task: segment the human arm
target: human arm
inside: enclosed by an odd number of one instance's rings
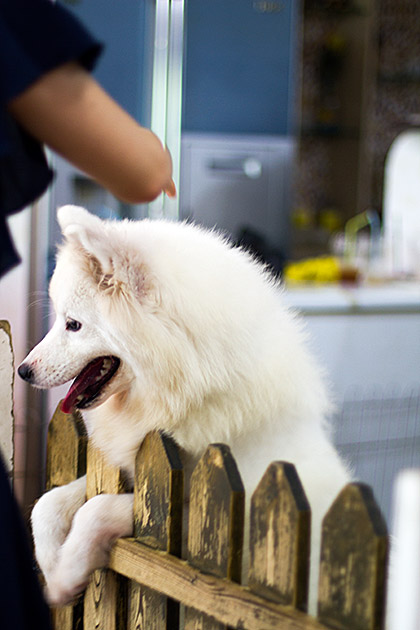
[[[172,176],[172,161],[169,153],[151,131],[142,127],[109,96],[82,66],[74,62],[64,64],[45,74],[21,93],[10,101],[8,107],[10,113],[30,134],[45,144],[92,177],[117,197],[127,203],[139,203],[153,200],[163,191],[172,196],[176,194]]]

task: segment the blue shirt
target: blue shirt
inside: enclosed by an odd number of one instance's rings
[[[52,180],[53,174],[46,161],[42,145],[19,126],[7,111],[7,103],[22,92],[47,72],[69,61],[76,60],[88,70],[92,69],[102,47],[76,18],[60,4],[54,4],[49,0],[0,0],[0,276],[19,262],[19,258],[12,243],[6,221],[7,216],[22,209],[35,200],[44,192]]]

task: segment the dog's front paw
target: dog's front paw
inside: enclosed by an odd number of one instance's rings
[[[42,496],[34,506],[31,517],[35,548],[35,552],[38,563],[47,580],[49,574],[55,571],[57,564],[60,550],[68,534],[71,527],[73,516],[85,501],[86,478],[82,477],[64,486],[55,488]]]
[[[59,606],[70,603],[85,589],[94,570],[106,567],[108,563],[110,550],[114,541],[121,536],[128,536],[132,534],[133,522],[132,518],[133,500],[133,495],[100,495],[91,499],[80,508],[74,517],[71,531],[59,551],[57,561],[53,569],[46,575],[47,587],[46,597],[50,604]]]
[[[88,585],[89,579],[71,582],[68,575],[62,576],[58,570],[48,581],[45,590],[45,596],[49,605],[54,607],[59,606],[63,606],[74,603],[76,599],[80,596]]]
[[[63,606],[72,603],[85,589],[88,584],[92,566],[88,563],[89,554],[87,549],[83,547],[83,540],[81,540],[78,547],[69,548],[68,542],[64,544],[60,550],[57,563],[54,568],[46,577],[46,584],[45,595],[48,602],[51,606]]]

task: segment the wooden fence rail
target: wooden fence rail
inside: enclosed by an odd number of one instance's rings
[[[177,446],[160,432],[147,435],[137,454],[134,493],[134,538],[118,539],[113,548],[108,569],[95,572],[83,598],[77,605],[54,610],[55,630],[178,630],[217,630],[228,627],[244,630],[318,630],[329,628],[344,630],[380,630],[383,626],[385,581],[388,539],[385,525],[369,487],[355,482],[345,487],[324,518],[317,620],[306,614],[310,542],[310,509],[294,465],[277,461],[269,466],[252,498],[250,517],[250,564],[248,586],[240,586],[244,515],[244,493],[239,471],[228,447],[219,444],[210,445],[192,473],[190,488],[187,559],[181,559],[183,511],[183,470]],[[118,493],[125,490],[121,472],[107,466],[99,453],[88,444],[82,421],[77,414],[67,415],[58,410],[50,422],[47,454],[48,488],[68,482],[87,472],[87,498],[102,493]]]

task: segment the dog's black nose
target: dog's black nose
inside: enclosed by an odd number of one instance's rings
[[[18,373],[21,378],[26,381],[30,383],[33,379],[33,371],[31,365],[26,363],[22,363],[19,367],[18,369]]]

